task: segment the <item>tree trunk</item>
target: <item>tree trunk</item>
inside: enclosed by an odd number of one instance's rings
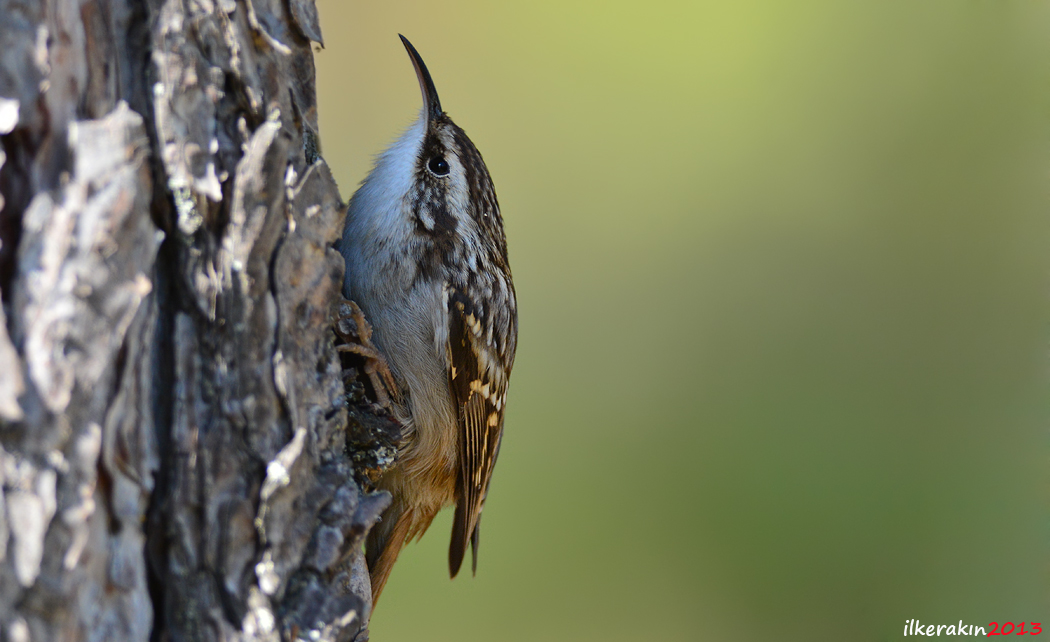
[[[349,401],[332,329],[345,264],[333,246],[342,231],[344,208],[335,183],[319,153],[312,48],[322,38],[312,0],[0,0],[0,299],[0,633],[8,641],[365,639],[371,602],[360,542],[389,499],[367,491],[367,472],[388,450],[391,427],[358,395]]]

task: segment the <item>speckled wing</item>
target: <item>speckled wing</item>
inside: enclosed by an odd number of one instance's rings
[[[503,426],[507,387],[514,354],[516,338],[516,317],[511,294],[509,310],[483,310],[461,292],[451,287],[447,291],[450,320],[449,327],[448,355],[450,388],[457,407],[460,433],[460,468],[457,481],[456,507],[449,553],[450,574],[454,577],[458,573],[469,541],[473,548],[472,570],[476,572],[479,521],[500,444]],[[482,314],[498,314],[496,326],[502,326],[503,332],[485,331],[494,326]]]

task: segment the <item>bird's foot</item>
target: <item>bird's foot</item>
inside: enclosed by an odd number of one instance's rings
[[[335,325],[335,332],[345,343],[336,346],[337,351],[357,354],[364,359],[364,372],[368,376],[376,395],[377,403],[391,413],[393,409],[391,399],[400,401],[400,393],[386,359],[371,340],[372,328],[365,319],[363,312],[355,302],[344,299],[340,304],[340,315]]]

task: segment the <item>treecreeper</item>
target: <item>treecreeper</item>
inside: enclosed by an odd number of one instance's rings
[[[423,535],[440,509],[456,504],[448,557],[451,577],[457,576],[469,543],[472,550],[472,570],[476,572],[480,519],[501,441],[508,387],[517,341],[517,308],[502,219],[488,168],[474,144],[442,109],[432,77],[416,49],[402,36],[422,90],[423,106],[419,119],[381,155],[349,203],[341,251],[347,261],[343,295],[357,303],[371,327],[375,351],[369,356],[371,373],[382,372],[386,376],[372,379],[378,397],[404,427],[395,462],[377,481],[378,488],[391,492],[393,502],[367,537],[366,552],[374,604],[379,598],[401,549],[410,541]]]

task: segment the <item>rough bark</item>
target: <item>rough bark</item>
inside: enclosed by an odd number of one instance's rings
[[[344,265],[333,245],[342,231],[343,203],[318,147],[312,46],[321,40],[316,8],[305,0],[0,0],[0,421],[0,632],[6,641],[363,639],[370,609],[367,576],[360,553],[362,539],[389,499],[367,491],[368,470],[388,451],[392,427],[370,410],[358,384],[346,386],[332,331]]]

